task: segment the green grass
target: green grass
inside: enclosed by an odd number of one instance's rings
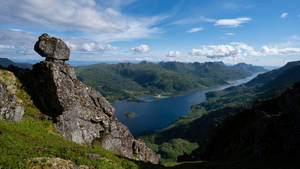
[[[78,165],[94,166],[96,168],[138,168],[137,164],[125,158],[122,158],[111,152],[104,150],[98,143],[91,147],[77,144],[67,140],[52,132],[52,122],[47,120],[41,121],[30,118],[26,118],[24,121],[17,123],[9,123],[4,121],[0,121],[0,150],[1,154],[0,159],[0,166],[4,168],[27,168],[27,161],[36,157],[57,157],[75,162]],[[85,156],[86,153],[93,153],[101,155],[101,160],[92,160]]]
[[[41,157],[57,157],[72,161],[78,165],[83,165],[92,166],[96,168],[139,168],[138,164],[128,159],[120,157],[119,155],[103,149],[99,143],[97,142],[91,147],[74,143],[60,136],[53,123],[46,115],[42,114],[39,110],[33,103],[30,96],[17,78],[14,84],[13,82],[14,76],[12,73],[5,70],[0,70],[1,76],[1,82],[13,87],[15,91],[14,91],[18,99],[22,100],[25,110],[24,116],[22,121],[17,123],[12,123],[1,120],[0,123],[0,168],[29,168],[29,162],[32,158]],[[101,155],[101,159],[97,160],[92,160],[85,156],[86,153],[93,153]]]

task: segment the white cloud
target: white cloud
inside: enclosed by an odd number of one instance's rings
[[[69,41],[64,42],[66,43],[68,47],[72,50],[77,50],[77,45]]]
[[[11,29],[8,30],[19,32],[24,31],[20,29],[11,28]]]
[[[203,22],[214,23],[215,26],[233,27],[238,27],[245,23],[246,23],[252,20],[251,18],[247,17],[243,17],[228,19],[217,19],[209,18],[202,16],[198,18],[191,18],[179,20],[175,22],[172,23],[175,24],[182,24],[182,25],[186,24],[197,23],[202,21]]]
[[[215,45],[203,46],[199,49],[192,49],[192,51],[190,54],[190,55],[195,56],[205,57],[213,59],[216,58],[235,57],[242,57],[250,55],[258,55],[256,51],[253,48],[253,47],[247,45],[247,44],[236,42],[225,45]]]
[[[109,44],[97,44],[94,42],[90,42],[92,43],[84,43],[82,46],[81,50],[88,52],[102,51],[113,50],[117,50],[118,48],[118,47],[113,46]]]
[[[155,28],[155,24],[166,17],[135,17],[124,15],[118,7],[131,2],[123,2],[120,0],[102,0],[98,1],[94,0],[42,0],[44,1],[36,0],[10,0],[1,2],[0,10],[3,15],[0,19],[0,22],[9,24],[12,23],[17,23],[20,25],[36,28],[41,28],[52,30],[54,28],[59,31],[59,30],[78,31],[82,33],[82,36],[87,36],[96,41],[127,40],[130,39],[146,37],[151,34],[159,32],[159,28]]]
[[[34,52],[33,48],[35,43],[37,39],[37,37],[30,33],[22,32],[24,31],[6,30],[0,30],[0,42],[5,42],[4,44],[2,43],[0,49],[0,57],[13,57],[21,59],[27,59],[25,58],[35,59],[39,57],[34,57]]]
[[[227,19],[222,19],[216,20],[215,24],[213,25],[217,26],[221,26],[234,27],[238,27],[242,25],[243,23],[247,23],[247,22],[251,21],[251,18],[245,17],[239,17],[241,18]]]
[[[150,50],[149,46],[145,44],[142,44],[134,48],[131,48],[131,51],[138,53],[146,53],[150,51]]]
[[[282,13],[280,17],[283,19],[287,17],[289,15],[287,14],[289,13],[286,12]]]
[[[109,15],[116,16],[121,16],[121,13],[118,11],[111,8],[107,8],[106,11]]]
[[[21,30],[16,31],[14,30],[0,30],[0,42],[6,42],[0,44],[0,57],[12,57],[15,59],[35,59],[37,60],[41,58],[33,49],[35,43],[38,39],[38,35],[31,33],[25,32]],[[119,48],[106,43],[100,43],[94,42],[90,40],[76,37],[70,37],[62,36],[58,38],[63,39],[71,50],[71,59],[77,60],[79,56],[82,60],[88,59],[95,59],[95,57],[101,57],[105,53],[109,51],[114,51]],[[97,56],[92,56],[90,52],[93,52]],[[50,36],[55,36],[54,34]],[[87,55],[86,53],[90,53]]]
[[[229,36],[234,36],[236,34],[234,33],[229,32],[225,34]]]
[[[191,57],[192,56],[206,57],[211,59],[226,58],[242,58],[254,56],[278,55],[299,55],[300,53],[300,48],[282,48],[263,46],[260,51],[255,50],[253,47],[241,42],[235,42],[225,45],[210,45],[206,46],[206,45],[203,46],[199,49],[192,49],[192,52],[190,52]]]
[[[180,51],[169,51],[167,55],[165,56],[170,57],[180,57]]]
[[[238,27],[245,23],[247,23],[252,20],[251,18],[247,17],[242,17],[226,19],[220,19],[208,18],[204,16],[199,16],[201,17],[186,18],[182,19],[172,22],[172,24],[181,25],[191,24],[195,24],[201,22],[215,23],[213,24],[216,26],[233,27]]]
[[[95,47],[95,43],[91,42],[93,43],[87,43],[83,44],[82,48],[84,49],[82,50],[89,52],[93,51]]]
[[[199,16],[201,17],[192,17],[180,19],[173,22],[170,24],[180,25],[195,24],[195,23],[204,22],[210,22],[214,23],[216,21],[215,19],[207,18],[203,16]]]
[[[299,56],[300,52],[300,48],[277,48],[273,47],[273,48],[267,46],[263,46],[261,50],[261,54],[264,55],[296,55],[298,54]]]
[[[0,44],[0,49],[15,49],[15,46],[10,45],[6,45]]]
[[[196,28],[192,28],[186,31],[188,33],[192,33],[200,31],[204,30],[203,29],[202,27],[194,27]]]

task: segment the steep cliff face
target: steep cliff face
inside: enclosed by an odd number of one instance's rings
[[[147,161],[158,164],[161,156],[157,155],[142,142],[134,139],[127,127],[120,123],[114,115],[115,110],[105,98],[96,90],[84,84],[77,79],[73,68],[64,61],[70,57],[61,55],[67,52],[58,51],[66,46],[62,47],[56,47],[47,51],[48,55],[53,50],[59,50],[52,53],[60,54],[60,59],[46,56],[46,61],[41,62],[33,66],[32,74],[33,82],[31,87],[32,89],[32,93],[36,103],[42,111],[52,117],[56,123],[57,128],[64,137],[78,143],[90,145],[96,140],[101,140],[102,145],[105,149],[110,150],[132,159]],[[44,44],[51,43],[60,44],[62,41],[58,40],[60,43],[56,43],[56,38],[48,37],[52,39],[47,41],[47,36],[43,35],[37,43],[44,43],[43,40],[48,42]],[[37,44],[34,49],[44,54],[43,49],[48,47],[39,48]],[[56,45],[48,44],[52,46]]]
[[[276,156],[280,157],[283,156],[298,157],[296,156],[300,151],[300,83],[297,83],[278,98],[273,99],[257,103],[253,108],[241,112],[228,118],[221,126],[214,130],[210,137],[196,150],[190,155],[186,155],[179,158],[179,161],[193,160],[226,160],[230,159],[267,158]]]

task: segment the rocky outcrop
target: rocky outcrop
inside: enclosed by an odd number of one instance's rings
[[[222,125],[215,129],[207,140],[197,149],[189,155],[184,155],[177,160],[182,161],[213,160],[226,160],[238,157],[238,159],[261,158],[267,159],[275,156],[279,157],[283,156],[294,157],[300,152],[300,83],[296,83],[293,87],[289,89],[279,97],[270,100],[259,102],[253,107],[231,116],[224,121]]]
[[[48,169],[89,169],[94,167],[89,167],[85,165],[77,165],[73,162],[72,161],[59,158],[40,157],[39,157],[37,158],[35,158],[28,160],[27,164],[29,168],[34,169],[41,169],[39,168]]]
[[[16,95],[17,87],[16,78],[13,73],[10,72],[5,70],[0,70],[0,120],[5,120],[11,122],[16,122],[21,121],[24,114],[24,108],[22,104],[22,100],[17,97]]]
[[[43,56],[47,58],[46,60],[34,65],[32,71],[34,82],[32,87],[35,101],[41,110],[53,118],[56,123],[57,128],[64,137],[77,143],[91,145],[94,140],[101,140],[103,148],[116,152],[128,158],[159,163],[160,157],[151,150],[143,143],[139,140],[135,140],[126,126],[125,126],[118,121],[114,114],[115,110],[105,98],[96,90],[84,84],[77,79],[74,70],[71,66],[64,62],[64,59],[53,59],[54,57]]]
[[[68,60],[69,60],[70,52],[70,50],[66,44],[60,39],[54,37],[50,37],[48,34],[44,33],[39,38],[34,47],[34,50],[43,57],[46,57],[46,59]]]

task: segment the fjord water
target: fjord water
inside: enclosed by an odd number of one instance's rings
[[[127,126],[134,136],[141,134],[142,132],[160,129],[164,128],[168,126],[175,120],[180,116],[188,114],[192,105],[201,103],[206,101],[205,93],[212,91],[222,90],[229,87],[239,85],[247,82],[256,77],[260,73],[256,73],[246,78],[229,82],[230,84],[219,87],[200,90],[194,92],[183,96],[172,97],[161,99],[156,100],[148,102],[138,102],[126,101],[118,102],[113,104],[116,110],[116,115],[121,122]],[[128,118],[124,115],[129,112],[132,112],[136,115],[132,118]]]

